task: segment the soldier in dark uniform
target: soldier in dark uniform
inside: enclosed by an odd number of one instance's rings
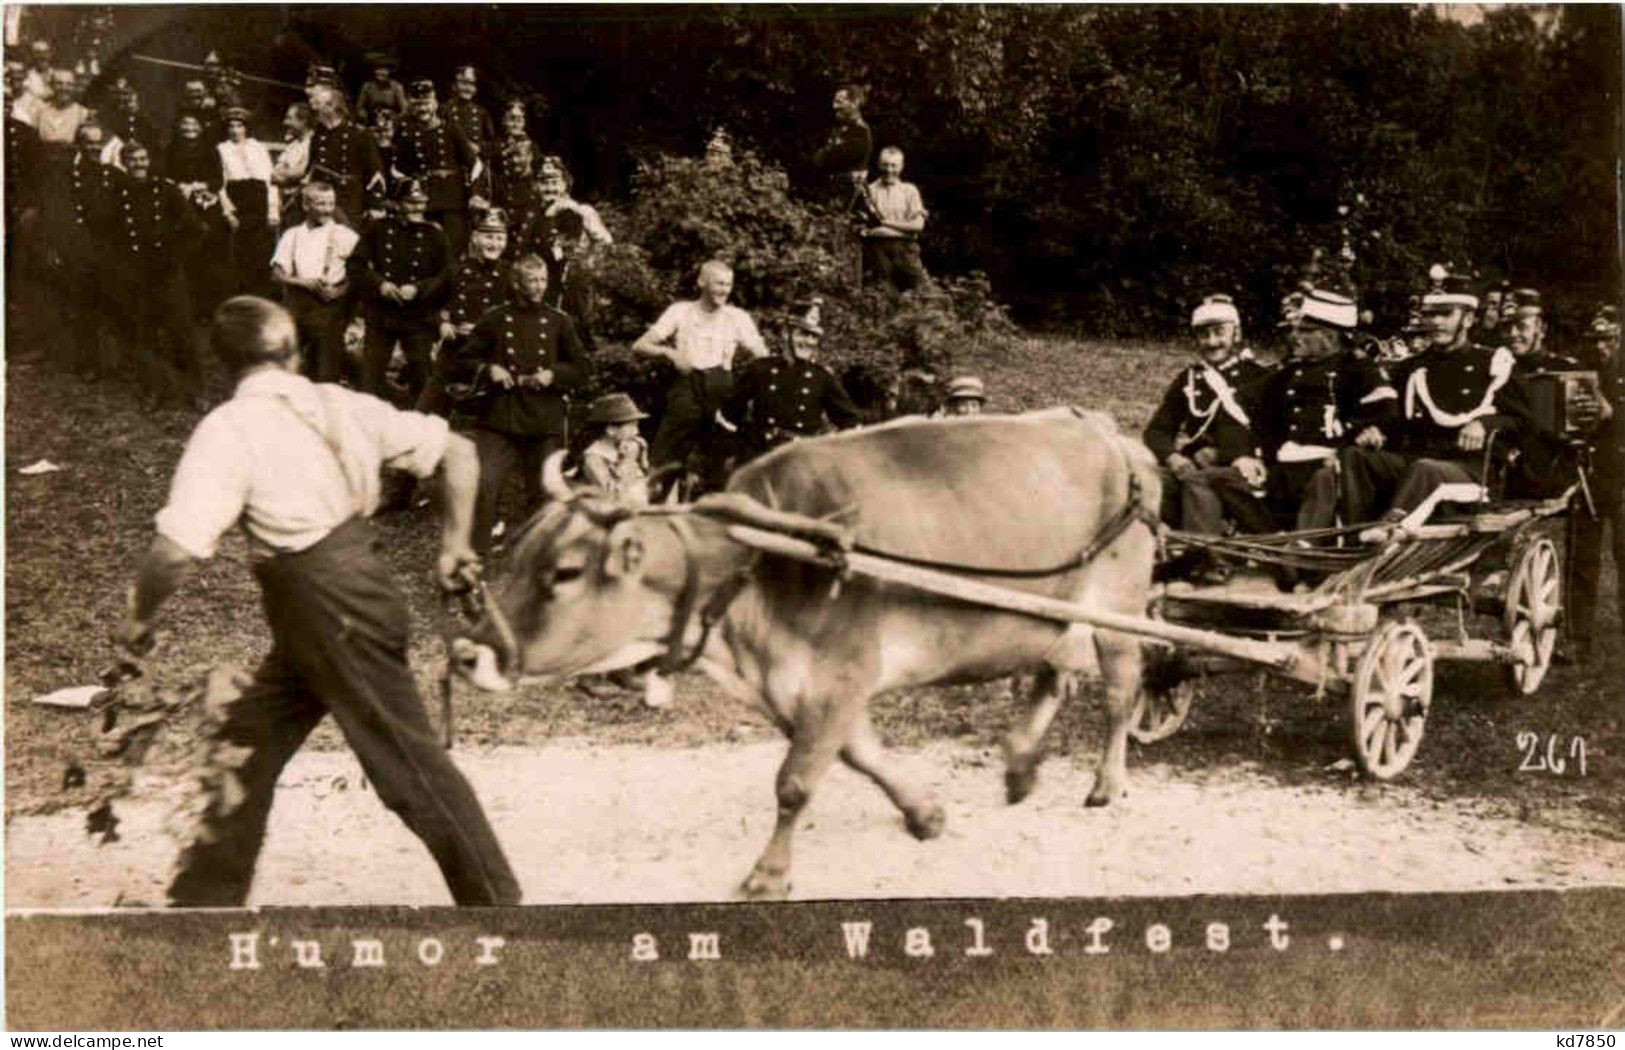
[[[443,228],[454,256],[460,257],[466,249],[468,230],[468,185],[478,158],[475,148],[459,128],[440,117],[432,81],[421,77],[412,83],[410,119],[397,132],[396,166],[404,177],[421,181],[428,195],[428,216]]]
[[[308,88],[315,123],[311,135],[306,179],[330,183],[337,194],[341,220],[359,231],[367,212],[382,209],[385,180],[381,159],[371,134],[348,119],[344,111],[344,97],[336,86],[322,79]]]
[[[1323,529],[1335,525],[1339,495],[1339,481],[1336,460],[1340,450],[1351,444],[1376,442],[1379,431],[1371,430],[1392,412],[1397,395],[1377,363],[1364,360],[1347,343],[1359,319],[1354,299],[1313,288],[1294,300],[1288,323],[1293,354],[1263,387],[1258,422],[1270,469],[1269,500],[1276,512],[1290,516],[1297,529]]]
[[[5,121],[4,176],[6,228],[5,247],[6,272],[14,281],[20,276],[34,276],[40,266],[34,245],[38,230],[41,147],[36,129],[16,116],[14,105],[21,93],[24,68],[21,63],[7,62],[4,90]],[[17,305],[13,297],[8,296],[8,309]]]
[[[452,259],[442,229],[424,216],[429,197],[420,182],[407,181],[399,197],[400,215],[387,217],[369,226],[349,259],[348,273],[364,304],[366,333],[363,355],[363,381],[366,392],[388,399],[386,373],[393,348],[399,342],[407,359],[406,382],[410,399],[415,402],[429,374],[432,348],[438,333],[438,304],[451,274]]]
[[[393,110],[381,108],[374,111],[369,130],[378,152],[383,177],[381,190],[386,197],[392,195],[396,190],[394,172],[398,170],[396,160],[400,115]]]
[[[871,131],[862,116],[861,109],[865,96],[864,89],[854,84],[839,88],[834,96],[833,105],[836,124],[825,144],[815,154],[814,161],[827,176],[839,203],[848,208],[861,203],[868,172],[872,143]]]
[[[536,198],[534,174],[538,151],[527,131],[527,113],[523,100],[513,98],[502,109],[502,139],[493,146],[489,160],[491,171],[491,198],[494,204],[510,211],[531,204]]]
[[[1585,368],[1577,359],[1558,352],[1549,345],[1540,292],[1534,289],[1522,288],[1508,294],[1503,301],[1501,311],[1505,346],[1514,356],[1514,378],[1524,383],[1542,373],[1579,371]],[[1578,446],[1568,443],[1562,435],[1545,430],[1532,428],[1523,434],[1518,457],[1512,462],[1507,481],[1507,495],[1517,498],[1558,496],[1576,482],[1579,474]],[[1601,407],[1593,403],[1571,402],[1571,409],[1596,411]]]
[[[490,162],[490,149],[497,137],[492,119],[485,107],[475,101],[477,90],[477,76],[474,66],[462,66],[457,69],[453,77],[452,95],[445,107],[443,115],[445,120],[460,131],[479,156]]]
[[[829,429],[850,427],[859,421],[859,412],[839,380],[816,360],[823,334],[820,322],[821,304],[816,300],[798,306],[786,325],[784,353],[749,362],[722,407],[723,415],[739,427],[745,459],[753,458],[793,439],[819,434]]]
[[[1381,442],[1350,449],[1341,457],[1344,510],[1350,523],[1372,520],[1386,508],[1386,518],[1397,521],[1419,506],[1441,483],[1480,482],[1485,445],[1494,433],[1505,432],[1498,440],[1514,440],[1530,427],[1529,408],[1521,386],[1513,377],[1515,359],[1509,349],[1484,347],[1471,342],[1470,333],[1478,300],[1463,278],[1453,275],[1423,297],[1421,308],[1431,341],[1427,351],[1398,365],[1393,378],[1399,402],[1392,434],[1384,428]]]
[[[1503,307],[1502,317],[1506,338],[1504,345],[1515,355],[1515,375],[1526,377],[1541,372],[1575,370],[1583,367],[1577,359],[1556,351],[1548,342],[1541,292],[1531,288],[1521,288],[1509,294]]]
[[[187,400],[201,393],[201,356],[196,346],[191,307],[182,261],[204,232],[195,208],[172,181],[152,177],[150,151],[136,143],[125,150],[126,173],[117,181],[112,200],[111,236],[115,264],[124,312],[130,323],[130,336],[148,392],[159,398]]]
[[[508,238],[505,215],[499,208],[486,211],[472,234],[469,255],[457,262],[439,319],[439,339],[432,376],[425,386],[417,404],[417,411],[442,414],[448,409],[447,385],[472,379],[472,369],[465,368],[464,346],[476,323],[506,300],[510,284],[510,267],[504,259]]]
[[[567,394],[588,380],[591,366],[568,316],[544,304],[548,270],[540,258],[526,255],[513,265],[512,297],[508,303],[485,315],[469,335],[464,357],[478,369],[479,379],[491,391],[473,435],[480,462],[480,490],[476,504],[472,543],[478,553],[488,550],[501,492],[513,469],[521,468],[529,513],[542,499],[541,468],[547,456],[565,447],[567,438]]]
[[[67,194],[72,211],[71,221],[55,249],[60,252],[62,281],[68,294],[63,305],[77,313],[70,328],[82,335],[89,328],[90,339],[70,339],[67,344],[75,366],[84,372],[105,373],[111,370],[118,358],[109,326],[118,314],[120,302],[109,287],[114,279],[107,250],[117,200],[116,187],[121,172],[101,162],[104,146],[103,130],[95,123],[82,124],[78,133],[78,151],[69,163]]]
[[[543,258],[549,268],[548,304],[567,313],[575,324],[579,336],[588,353],[596,357],[597,345],[593,333],[596,312],[594,280],[592,270],[587,260],[588,240],[583,219],[578,211],[568,210],[559,212],[548,226],[551,233],[551,242]]]
[[[1253,422],[1259,411],[1256,395],[1266,373],[1242,344],[1239,313],[1228,294],[1208,296],[1194,311],[1191,321],[1200,360],[1184,369],[1170,384],[1142,437],[1161,465],[1164,479],[1163,519],[1191,533],[1223,535],[1227,516],[1245,531],[1268,531],[1269,517],[1252,492],[1264,485],[1267,476]]]
[[[1608,531],[1616,579],[1625,581],[1625,362],[1621,360],[1619,315],[1616,306],[1603,306],[1588,330],[1595,352],[1590,363],[1598,373],[1604,399],[1598,410],[1602,425],[1594,440],[1589,478],[1590,508],[1581,503],[1573,510],[1569,599],[1569,628],[1575,657],[1584,663],[1591,658],[1595,627],[1597,590],[1602,568],[1603,534]],[[1621,633],[1625,637],[1625,582],[1616,585]]]
[[[113,103],[113,111],[104,122],[107,132],[125,144],[136,142],[151,145],[158,141],[155,127],[140,111],[140,101],[138,93],[126,78],[121,77],[114,84],[110,92]]]

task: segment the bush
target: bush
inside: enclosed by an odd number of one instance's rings
[[[894,386],[903,371],[915,370],[946,379],[965,353],[1015,336],[1015,328],[983,273],[932,281],[926,288],[894,298],[876,289],[855,290],[857,241],[843,215],[791,197],[784,172],[750,152],[740,152],[732,164],[717,166],[703,160],[660,155],[640,163],[628,205],[601,209],[618,242],[599,252],[597,269],[600,303],[598,326],[606,340],[625,344],[635,340],[673,299],[692,296],[699,265],[713,257],[729,262],[735,271],[734,302],[749,310],[771,346],[777,346],[792,306],[814,295],[823,299],[824,362],[837,372],[854,365],[864,365],[862,383]],[[658,397],[667,366],[610,352],[600,362],[600,388],[629,391],[648,412],[658,408],[643,399]]]

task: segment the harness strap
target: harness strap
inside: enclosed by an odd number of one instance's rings
[[[700,637],[693,648],[685,652],[684,641],[700,597],[699,573],[690,549],[693,537],[692,528],[679,514],[664,518],[678,538],[685,562],[684,582],[678,596],[671,626],[666,639],[666,650],[658,665],[661,675],[668,675],[687,669],[698,659],[708,643],[711,631],[722,619],[733,601],[750,581],[759,560],[755,555],[729,575],[699,609]]]
[[[1156,535],[1161,518],[1144,504],[1141,478],[1130,468],[1129,491],[1124,505],[1119,512],[1106,522],[1087,546],[1067,562],[1052,567],[1036,569],[1015,569],[978,566],[905,555],[875,548],[859,543],[851,548],[857,552],[920,568],[1001,578],[1034,579],[1059,575],[1086,566],[1102,553],[1136,522],[1144,523]]]

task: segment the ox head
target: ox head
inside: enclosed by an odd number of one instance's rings
[[[678,595],[698,562],[715,558],[722,548],[711,542],[720,532],[704,525],[682,532],[669,515],[647,514],[593,490],[573,491],[562,476],[560,452],[546,460],[543,483],[552,501],[513,536],[505,564],[490,582],[484,616],[468,635],[451,640],[452,662],[459,674],[481,688],[504,691],[518,678],[551,679],[628,667],[665,651]]]

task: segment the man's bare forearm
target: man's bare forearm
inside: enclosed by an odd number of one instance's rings
[[[172,540],[160,534],[155,539],[140,562],[132,595],[130,614],[135,620],[143,624],[151,624],[161,606],[188,578],[194,566],[194,558]]]
[[[471,441],[457,434],[449,434],[441,469],[444,490],[442,496],[442,549],[460,551],[470,547],[474,505],[479,482],[479,463],[475,447]]]

